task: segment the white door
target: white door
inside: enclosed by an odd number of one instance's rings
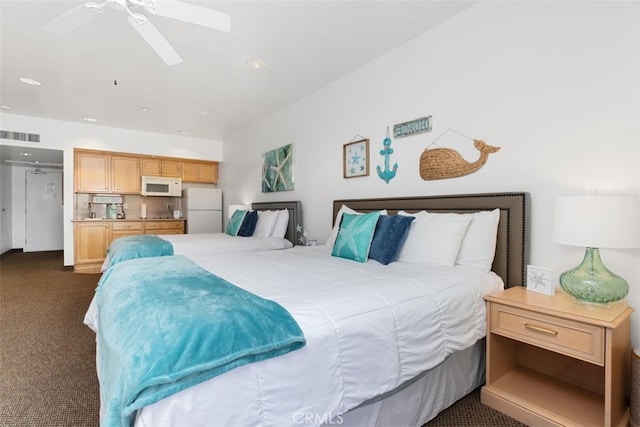
[[[24,252],[62,250],[64,246],[63,235],[63,209],[62,172],[32,171],[26,171],[25,236]]]

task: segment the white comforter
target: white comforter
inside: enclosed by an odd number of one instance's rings
[[[194,234],[159,235],[159,237],[171,243],[173,247],[174,254],[187,256],[198,255],[214,255],[241,252],[249,252],[270,250],[287,249],[293,247],[292,243],[287,239],[272,236],[267,238],[254,236],[247,237],[235,236],[231,236],[224,233],[197,233]],[[108,252],[100,270],[104,272],[110,265],[110,261]]]
[[[312,247],[296,247],[291,250],[236,254],[212,257],[202,256],[189,257],[204,268],[255,294],[277,301],[291,313],[304,332],[308,344],[301,349],[274,359],[244,366],[176,394],[141,410],[136,421],[137,426],[274,426],[317,425],[325,423],[374,397],[394,389],[408,380],[440,363],[453,352],[469,347],[485,335],[486,316],[483,295],[502,289],[503,283],[495,273],[485,273],[469,267],[435,267],[397,262],[384,266],[371,260],[363,264],[330,256],[325,246]],[[92,305],[84,321],[95,330],[96,306]]]

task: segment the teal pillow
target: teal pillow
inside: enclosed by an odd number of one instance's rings
[[[344,213],[342,219],[337,237],[331,255],[361,262],[365,262],[367,260],[372,240],[380,212],[373,212],[366,214],[354,214]]]
[[[243,222],[245,216],[248,210],[235,210],[228,222],[226,230],[226,234],[233,236],[236,236]]]

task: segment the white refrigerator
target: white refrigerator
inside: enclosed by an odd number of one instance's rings
[[[222,232],[222,190],[213,188],[205,188],[195,187],[183,189],[181,203],[183,214],[186,218],[186,234],[201,233],[217,233]]]

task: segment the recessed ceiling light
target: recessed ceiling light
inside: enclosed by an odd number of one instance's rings
[[[20,81],[26,84],[34,86],[39,86],[43,84],[39,81],[35,79],[26,77],[22,77],[21,76]]]
[[[32,156],[33,154],[25,152],[20,152],[19,155],[27,157]]]
[[[264,61],[258,58],[252,58],[247,61],[247,64],[252,68],[257,69],[261,69],[267,67],[267,63]]]
[[[5,110],[12,110],[12,107],[9,105],[0,105],[0,109]]]
[[[83,120],[89,122],[97,122],[97,119],[96,119],[92,117],[83,117],[82,121]]]
[[[204,111],[199,111],[198,114],[202,116],[209,116],[211,113],[208,111],[202,110]]]
[[[141,111],[146,112],[150,111],[149,110],[149,108],[147,107],[143,107],[145,106],[141,107]]]
[[[181,135],[185,136],[190,134],[191,133],[187,130],[180,130],[177,132]]]

